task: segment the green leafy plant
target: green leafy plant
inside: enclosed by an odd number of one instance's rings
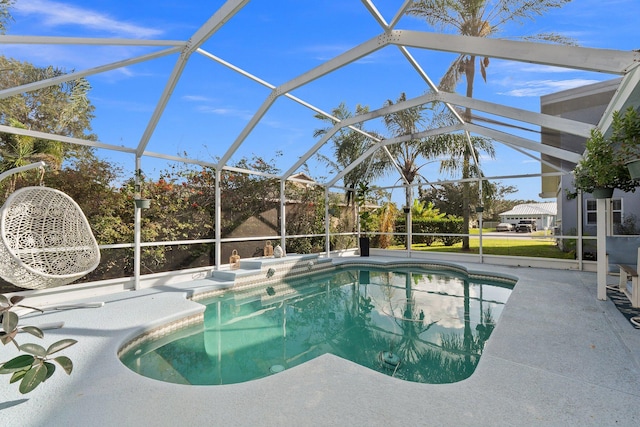
[[[0,294],[0,314],[2,326],[0,333],[0,340],[3,345],[13,343],[19,351],[23,353],[0,365],[0,374],[11,374],[10,383],[20,382],[19,389],[20,393],[25,394],[30,392],[53,375],[58,364],[67,374],[71,374],[73,367],[72,361],[67,356],[57,356],[52,358],[51,356],[75,344],[78,341],[71,339],[64,339],[51,344],[48,348],[32,343],[18,344],[16,337],[19,332],[25,332],[42,339],[44,335],[41,329],[34,326],[19,326],[19,315],[12,310],[19,307],[41,311],[36,308],[18,304],[25,298],[21,296],[14,296],[10,298]]]
[[[370,188],[367,183],[360,182],[357,188],[355,200],[359,209],[360,232],[366,236],[366,233],[374,230],[374,217],[371,211],[367,208],[367,204],[370,191]]]
[[[611,141],[614,145],[619,147],[617,154],[619,157],[619,162],[626,164],[640,159],[640,113],[635,108],[630,106],[625,110],[624,114],[618,111],[614,112],[612,118],[612,132]]]
[[[627,192],[634,192],[637,184],[630,176],[627,168],[616,153],[614,145],[611,140],[605,138],[600,129],[593,129],[590,137],[586,143],[586,152],[584,156],[578,163],[573,171],[575,192],[566,194],[568,198],[576,198],[578,189],[591,194],[595,189],[608,189],[617,188]]]
[[[146,177],[142,169],[137,169],[135,173],[135,178],[134,185],[135,183],[134,194],[134,199],[139,200],[147,199],[143,195],[145,189]]]

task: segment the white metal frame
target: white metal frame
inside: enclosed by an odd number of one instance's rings
[[[0,126],[0,131],[43,138],[134,154],[137,169],[142,156],[214,167],[218,176],[223,169],[238,169],[227,166],[229,161],[278,98],[285,97],[313,111],[335,120],[336,126],[319,141],[310,144],[308,151],[278,178],[285,180],[289,178],[341,128],[351,126],[396,111],[432,102],[444,103],[456,116],[460,124],[427,131],[414,135],[380,141],[369,135],[376,142],[375,146],[356,161],[363,162],[377,150],[409,139],[451,132],[464,132],[469,140],[471,134],[484,135],[539,161],[541,154],[576,163],[580,155],[518,136],[475,124],[465,123],[455,110],[454,105],[465,107],[528,124],[586,137],[594,126],[588,124],[465,97],[457,94],[440,92],[417,60],[411,54],[407,48],[422,49],[490,57],[581,70],[587,70],[623,76],[620,86],[599,124],[599,128],[606,132],[610,126],[612,112],[637,103],[640,98],[640,52],[589,48],[471,37],[395,29],[412,0],[405,0],[388,24],[371,0],[362,0],[363,5],[382,29],[381,33],[310,70],[278,86],[273,85],[203,49],[202,45],[249,3],[249,0],[228,0],[187,40],[165,40],[16,36],[0,35],[0,45],[24,44],[51,45],[55,44],[107,46],[152,46],[163,48],[155,52],[29,84],[0,90],[0,99],[13,95],[116,69],[166,56],[179,54],[153,113],[136,147],[126,147],[105,142],[89,141],[4,126]],[[237,73],[270,89],[270,93],[256,112],[218,161],[211,162],[146,151],[147,146],[185,67],[195,52],[230,69]],[[340,122],[329,114],[308,102],[292,95],[292,91],[388,46],[396,46],[419,76],[424,80],[432,93]],[[354,165],[336,174],[323,184],[327,188],[334,186]],[[220,242],[219,227],[216,227],[216,253],[219,266]],[[220,207],[217,203],[216,222],[220,221]],[[135,241],[139,252],[139,231]],[[216,185],[216,197],[220,196],[220,189]]]

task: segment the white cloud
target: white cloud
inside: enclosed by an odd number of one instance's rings
[[[211,101],[211,99],[207,97],[199,95],[186,95],[182,97],[184,100],[194,102],[207,102]]]
[[[215,107],[202,105],[202,106],[197,107],[197,111],[202,113],[211,114],[230,117],[235,117],[240,118],[245,120],[249,120],[253,117],[252,113],[245,110],[241,110],[233,108]]]
[[[554,80],[548,79],[546,80],[534,80],[518,83],[512,83],[513,89],[499,94],[504,95],[518,97],[539,97],[551,93],[574,88],[599,82],[598,80],[580,79]]]
[[[151,38],[159,36],[162,32],[161,30],[140,26],[113,18],[106,14],[89,9],[66,4],[65,3],[46,0],[30,0],[16,2],[15,9],[16,14],[38,16],[42,18],[44,25],[53,27],[67,25],[80,26],[90,30],[99,31],[105,31],[111,34],[123,37],[144,38]]]
[[[495,75],[515,75],[527,73],[531,73],[538,74],[542,73],[553,74],[562,74],[576,72],[574,69],[548,65],[502,60],[492,60],[488,69]]]

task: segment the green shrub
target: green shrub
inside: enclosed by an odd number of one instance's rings
[[[463,231],[463,219],[451,216],[444,218],[412,219],[412,233],[419,233],[440,234],[437,236],[432,236],[412,235],[412,242],[415,244],[424,244],[428,246],[440,241],[444,246],[451,246],[461,241],[463,237],[450,235],[453,234],[461,234]],[[406,230],[406,223],[405,218],[399,218],[396,222],[396,230],[401,231]],[[406,245],[406,237],[399,236],[398,239],[401,243]]]

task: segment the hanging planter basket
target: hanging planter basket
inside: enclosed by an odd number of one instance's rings
[[[613,194],[614,190],[613,188],[595,188],[592,193],[593,197],[597,199],[604,199],[611,198]]]
[[[136,199],[134,200],[136,208],[146,209],[150,207],[151,200],[149,199]]]
[[[631,161],[626,163],[626,165],[629,171],[632,180],[633,179],[640,179],[640,159],[635,159]]]

